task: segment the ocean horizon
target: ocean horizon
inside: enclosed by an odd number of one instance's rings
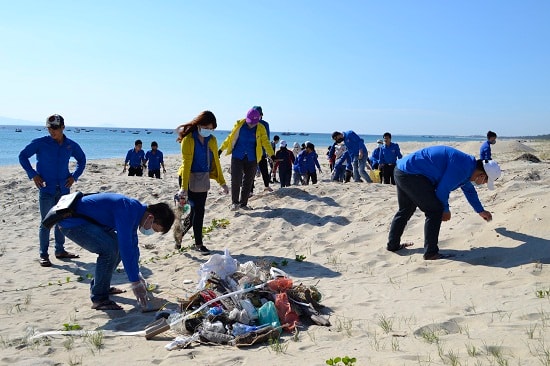
[[[176,140],[176,135],[173,129],[136,128],[120,127],[72,127],[66,126],[65,135],[79,144],[84,151],[88,160],[119,158],[123,162],[128,150],[133,148],[135,140],[140,139],[143,143],[143,149],[148,152],[152,141],[157,141],[159,148],[165,155],[180,154],[180,148]],[[0,145],[0,166],[19,165],[18,155],[21,150],[34,139],[48,135],[47,127],[31,125],[0,125],[0,138],[10,143]],[[276,134],[291,146],[295,142],[302,143],[309,141],[315,145],[317,151],[320,155],[325,153],[327,148],[332,144],[331,133],[316,133],[281,131],[271,131],[271,140]],[[450,142],[473,141],[484,141],[485,137],[481,135],[473,136],[454,136],[425,134],[421,135],[404,135],[392,134],[392,141],[397,143],[402,142]],[[382,138],[383,131],[380,135],[368,134],[357,134],[365,140],[369,153],[376,146],[376,140]],[[222,130],[216,130],[214,134],[218,140],[219,145],[227,137],[230,131]],[[34,157],[30,159],[34,165]]]

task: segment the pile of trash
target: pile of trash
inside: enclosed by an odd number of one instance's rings
[[[210,344],[222,344],[243,347],[278,339],[283,331],[293,332],[297,326],[306,322],[324,326],[330,326],[330,322],[326,316],[322,314],[321,295],[315,286],[295,285],[284,271],[271,267],[266,263],[259,265],[251,261],[241,264],[230,256],[229,252],[226,248],[224,254],[215,254],[199,268],[200,279],[195,294],[179,301],[179,310],[164,309],[157,312],[155,321],[145,328],[145,337],[149,339],[170,329],[180,329],[181,334],[164,347],[168,350],[184,348],[195,342]]]

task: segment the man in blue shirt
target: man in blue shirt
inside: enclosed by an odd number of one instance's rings
[[[490,160],[492,159],[491,152],[491,145],[494,145],[496,142],[497,135],[496,133],[492,131],[488,131],[487,134],[487,140],[481,145],[480,150],[480,159],[485,160]]]
[[[155,140],[151,144],[151,149],[145,155],[144,164],[147,164],[148,170],[148,176],[152,178],[153,177],[160,179],[160,171],[161,165],[163,169],[163,173],[167,173],[164,164],[162,151],[158,150],[158,144]]]
[[[485,210],[479,200],[476,190],[471,182],[481,185],[487,183],[489,190],[494,189],[494,181],[500,177],[501,173],[500,168],[495,161],[476,160],[474,156],[469,155],[448,146],[434,146],[419,150],[397,161],[395,176],[399,209],[392,221],[388,237],[387,250],[392,251],[397,251],[412,245],[411,243],[401,243],[401,237],[408,221],[414,213],[417,207],[425,213],[424,238],[424,260],[434,260],[447,257],[439,253],[438,240],[441,222],[451,220],[451,215],[448,200],[451,191],[461,188],[469,203],[480,216],[488,222],[492,219],[491,213]]]
[[[368,162],[368,152],[363,139],[358,136],[355,132],[350,130],[342,133],[337,131],[333,132],[332,139],[337,143],[344,142],[352,158],[353,170],[353,177],[355,182],[360,182],[362,177],[367,183],[372,183],[372,181],[365,169],[368,163],[370,170],[370,165]]]
[[[395,167],[397,159],[401,159],[402,155],[400,151],[399,145],[391,142],[391,133],[387,132],[383,134],[384,143],[381,148],[378,162],[379,166],[383,179],[384,184],[391,184],[395,185],[394,172]]]
[[[130,166],[128,170],[128,176],[143,176],[143,167],[145,159],[145,154],[142,149],[142,141],[138,139],[135,142],[135,147],[127,152],[124,165],[123,172],[126,172],[128,162]]]
[[[121,260],[139,305],[143,310],[147,310],[147,291],[145,281],[139,271],[139,261],[138,230],[145,235],[150,235],[155,232],[168,233],[175,219],[174,213],[168,204],[164,203],[145,205],[137,200],[115,193],[99,193],[86,195],[80,199],[75,208],[77,216],[60,221],[58,225],[63,233],[75,243],[90,252],[98,254],[94,278],[91,283],[91,294],[92,308],[98,310],[119,310],[123,308],[108,298],[110,294],[115,293],[116,289],[111,288],[112,275]]]
[[[59,200],[61,196],[70,192],[70,188],[82,174],[86,165],[86,156],[78,144],[64,135],[64,117],[56,114],[47,118],[46,125],[50,136],[35,139],[20,152],[19,161],[24,170],[39,190],[39,203],[42,220],[48,212]],[[39,262],[42,267],[52,267],[48,254],[50,230],[41,224],[39,230],[39,238],[40,246],[39,253],[40,257]],[[76,254],[68,253],[64,248],[65,238],[57,226],[54,230],[55,244],[55,254],[58,259],[79,258]],[[70,173],[68,166],[71,156],[77,161],[75,172]],[[28,158],[36,154],[36,171],[32,166]]]

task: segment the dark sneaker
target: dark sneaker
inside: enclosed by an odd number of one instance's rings
[[[252,210],[253,210],[253,208],[247,205],[240,205],[240,209],[247,211]]]
[[[208,255],[210,254],[210,250],[205,246],[203,245],[197,246],[199,245],[195,245],[194,244],[193,249],[199,252],[203,255]]]
[[[49,259],[49,257],[45,256],[47,257],[40,257],[39,260],[40,266],[45,267],[51,267],[52,265],[52,264]]]

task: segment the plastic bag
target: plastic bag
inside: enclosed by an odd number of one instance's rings
[[[268,301],[260,307],[258,311],[259,319],[259,325],[271,325],[276,328],[280,328],[280,321],[276,310],[275,305],[272,301]]]
[[[275,305],[280,322],[283,324],[283,329],[287,331],[292,332],[299,321],[299,317],[297,313],[292,309],[286,292],[283,292],[276,295]]]
[[[200,279],[197,288],[201,291],[205,286],[207,281],[210,277],[210,273],[213,272],[217,274],[221,279],[224,279],[237,271],[238,262],[230,256],[229,250],[225,248],[224,254],[214,254],[207,262],[202,264],[199,269],[198,272]]]

